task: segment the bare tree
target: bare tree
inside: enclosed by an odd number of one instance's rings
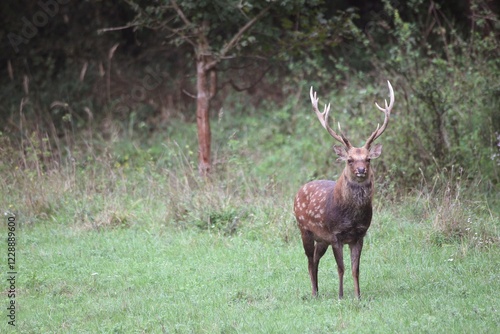
[[[241,40],[260,19],[267,14],[272,4],[263,1],[264,5],[257,11],[253,10],[245,12],[242,7],[235,7],[234,2],[227,2],[224,8],[232,8],[235,13],[246,19],[234,30],[234,23],[232,26],[234,33],[230,35],[225,34],[223,43],[213,43],[213,34],[211,35],[211,21],[220,18],[215,6],[211,11],[203,8],[195,1],[183,1],[181,6],[176,0],[170,0],[167,5],[156,5],[143,8],[133,1],[127,0],[137,14],[136,19],[126,27],[139,26],[167,32],[167,39],[178,45],[186,43],[193,48],[196,67],[196,111],[198,142],[198,167],[200,175],[205,176],[209,174],[211,169],[211,133],[209,116],[210,102],[217,92],[217,66],[220,62],[228,57],[230,52],[233,52]],[[250,18],[250,12],[258,12]]]

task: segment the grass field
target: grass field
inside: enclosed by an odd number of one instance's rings
[[[279,229],[295,228],[289,218],[281,226],[248,228],[229,237],[217,230],[177,229],[138,217],[129,226],[98,230],[49,222],[20,229],[17,248],[19,266],[17,331],[21,333],[300,333],[308,332],[387,333],[496,333],[500,327],[500,268],[500,254],[496,246],[479,247],[462,242],[436,244],[431,241],[432,229],[424,223],[411,222],[407,217],[398,217],[395,210],[383,210],[375,215],[374,222],[366,239],[361,268],[362,301],[353,299],[352,279],[347,275],[345,300],[337,300],[337,274],[332,254],[325,257],[320,266],[320,297],[311,298],[306,262],[297,232],[286,241],[275,232]],[[10,329],[4,317],[0,331],[4,333]]]
[[[378,182],[373,223],[366,238],[361,263],[361,302],[354,298],[353,283],[349,273],[345,277],[345,298],[339,302],[337,271],[331,250],[321,261],[319,276],[319,298],[312,298],[306,260],[291,209],[294,192],[314,174],[335,176],[342,168],[338,164],[314,169],[333,157],[305,137],[299,141],[289,136],[270,141],[269,128],[256,126],[244,127],[238,138],[230,126],[215,139],[216,171],[211,179],[199,179],[196,170],[192,128],[188,123],[184,132],[187,141],[159,138],[154,142],[136,142],[126,139],[107,142],[101,140],[68,147],[74,160],[59,158],[33,143],[25,146],[22,168],[18,167],[19,154],[14,147],[3,146],[0,168],[0,208],[3,214],[0,235],[8,241],[8,216],[16,215],[16,328],[8,325],[9,281],[2,280],[4,295],[0,333],[319,333],[335,332],[356,333],[497,333],[500,326],[499,207],[492,205],[485,196],[470,195],[460,174],[449,173],[447,178],[436,178],[416,191],[406,194],[388,181]],[[7,275],[8,244],[4,243],[3,272]],[[345,251],[346,272],[350,270],[347,250]],[[260,139],[253,150],[247,145]],[[306,154],[302,159],[294,158],[299,152]]]

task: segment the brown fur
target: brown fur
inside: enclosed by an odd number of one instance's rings
[[[370,167],[370,160],[380,156],[382,149],[381,145],[377,144],[372,147],[372,143],[385,132],[394,103],[394,91],[388,80],[390,102],[385,101],[385,109],[376,104],[377,108],[384,113],[384,121],[382,126],[378,125],[376,129],[368,138],[364,146],[357,148],[352,146],[347,138],[341,131],[340,124],[338,124],[340,135],[328,125],[328,119],[330,104],[326,105],[323,112],[319,112],[317,95],[311,86],[310,96],[313,109],[321,124],[333,138],[343,145],[333,147],[340,160],[346,161],[345,168],[337,181],[320,180],[307,183],[300,189],[295,198],[294,205],[294,212],[302,237],[303,246],[308,260],[308,268],[312,286],[312,294],[316,297],[318,289],[317,277],[319,261],[331,244],[337,265],[339,277],[339,298],[343,298],[343,278],[344,272],[343,247],[346,243],[350,246],[352,274],[354,280],[355,294],[360,299],[359,278],[359,264],[363,243],[363,239],[371,223],[372,215],[372,201],[374,190],[374,177]]]
[[[370,166],[370,160],[379,156],[381,152],[381,145],[375,145],[372,149],[348,147],[334,147],[341,160],[346,160],[346,165],[343,172],[337,181],[319,180],[310,182],[301,187],[295,198],[294,205],[294,212],[302,237],[303,245],[308,261],[309,272],[312,285],[312,294],[317,295],[318,288],[317,275],[319,262],[329,246],[332,246],[338,269],[339,279],[339,298],[343,298],[343,276],[344,272],[343,251],[343,245],[348,244],[351,251],[352,273],[354,280],[356,297],[360,298],[359,283],[359,261],[363,244],[363,239],[370,225],[372,216],[372,201],[374,190],[374,178]]]

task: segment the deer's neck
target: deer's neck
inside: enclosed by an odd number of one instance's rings
[[[360,182],[354,180],[350,180],[345,171],[344,171],[337,182],[335,188],[334,200],[336,204],[344,207],[348,206],[353,207],[362,207],[371,206],[373,194],[373,175],[370,173],[364,181]]]

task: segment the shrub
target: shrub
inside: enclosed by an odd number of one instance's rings
[[[480,180],[485,189],[490,191],[500,183],[497,138],[500,127],[500,118],[498,111],[500,104],[500,63],[499,58],[500,42],[498,25],[493,24],[499,17],[487,7],[485,2],[479,0],[469,3],[472,14],[470,31],[461,31],[451,22],[447,21],[436,3],[426,4],[419,2],[408,3],[415,17],[426,17],[425,13],[429,13],[429,19],[423,23],[418,20],[405,21],[399,14],[398,9],[392,6],[389,1],[385,1],[385,25],[373,25],[368,34],[378,41],[384,35],[389,35],[393,41],[381,46],[365,41],[375,56],[371,60],[378,77],[393,78],[398,98],[388,139],[391,149],[385,159],[400,167],[396,177],[409,186],[416,185],[422,174],[428,179],[446,169],[462,168],[464,178]],[[381,27],[392,27],[383,31]]]

